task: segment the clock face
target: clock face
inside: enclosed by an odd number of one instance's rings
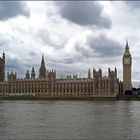
[[[124,63],[126,64],[130,64],[130,59],[129,58],[125,58]]]

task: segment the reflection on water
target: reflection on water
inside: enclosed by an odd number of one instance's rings
[[[39,101],[0,101],[0,138],[5,139],[114,139],[112,138],[121,139],[140,139],[139,131],[140,127],[140,105],[139,101],[79,101],[43,101],[37,100]]]

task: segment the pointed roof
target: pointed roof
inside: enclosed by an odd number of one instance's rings
[[[5,54],[3,50],[3,59],[5,59]]]
[[[127,39],[126,43],[124,56],[131,56],[130,51],[129,53],[129,48],[128,41]]]
[[[128,41],[127,39],[125,49],[129,49]]]
[[[89,68],[88,74],[88,78],[91,79],[91,73]]]
[[[44,55],[42,53],[41,67],[40,65],[39,72],[39,78],[46,78],[46,70],[44,58]]]
[[[42,56],[41,65],[45,65],[44,56],[44,54],[42,54]]]
[[[32,73],[36,72],[35,71],[33,66],[32,69]]]

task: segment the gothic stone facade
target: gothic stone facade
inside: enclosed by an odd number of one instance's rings
[[[132,58],[129,50],[128,42],[126,42],[125,52],[124,53],[122,61],[123,63],[123,92],[125,92],[127,90],[131,90],[132,88],[132,84],[131,75],[132,71],[131,73],[132,62]]]
[[[32,68],[31,73],[28,70],[27,72],[24,79],[19,79],[17,78],[17,74],[12,72],[7,74],[7,79],[8,80],[4,81],[5,61],[5,55],[2,56],[4,57],[0,59],[0,67],[1,65],[0,73],[0,77],[2,77],[0,83],[0,95],[24,95],[45,96],[49,96],[54,97],[58,96],[67,97],[76,96],[105,97],[116,97],[118,94],[123,92],[123,88],[127,89],[131,89],[131,74],[130,76],[131,71],[129,70],[129,72],[125,72],[128,76],[124,76],[125,83],[119,81],[117,77],[117,69],[112,70],[108,69],[108,76],[104,76],[102,75],[102,71],[100,68],[97,72],[94,68],[92,75],[89,68],[89,70],[86,78],[78,78],[77,75],[73,76],[74,77],[68,76],[64,79],[57,79],[56,76],[56,71],[51,70],[51,71],[46,70],[44,58],[44,56],[42,56],[41,64],[39,70],[39,75],[37,79],[36,76],[34,68]],[[125,67],[131,64],[124,59],[123,57],[123,61],[125,61],[123,66],[123,70],[127,70],[128,71]],[[126,54],[130,54],[128,52],[128,44],[126,44],[127,46],[125,50],[125,54],[124,57],[130,57]],[[127,79],[127,78],[129,75],[129,79]],[[2,60],[4,61],[2,64]],[[131,67],[128,68],[130,69]]]
[[[28,95],[33,94],[31,95],[46,96],[85,96],[108,97],[115,97],[119,92],[119,82],[117,78],[117,74],[116,71],[111,71],[109,68],[108,73],[108,77],[102,77],[102,73],[101,68],[99,71],[93,70],[93,77],[83,78],[77,78],[76,76],[72,77],[74,78],[68,77],[65,79],[56,79],[56,72],[52,71],[48,71],[48,77],[46,78],[32,78],[18,79],[16,78],[16,74],[12,73],[8,75],[8,81],[4,82],[1,82],[0,87],[0,93],[6,95],[10,95],[19,94],[24,95],[22,94]]]

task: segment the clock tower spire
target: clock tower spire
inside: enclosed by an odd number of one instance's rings
[[[132,84],[131,73],[132,59],[129,49],[128,41],[126,41],[125,51],[123,57],[123,61],[122,59],[123,63],[123,92],[125,92],[127,90],[132,90]]]

